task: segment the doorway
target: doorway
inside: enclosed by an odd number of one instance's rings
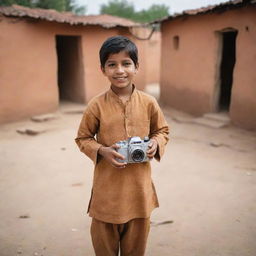
[[[233,72],[236,60],[236,41],[237,33],[236,29],[231,31],[223,32],[221,33],[222,47],[221,57],[220,70],[220,88],[219,94],[218,107],[219,111],[229,111],[231,100],[232,89],[233,79]]]
[[[58,65],[58,77],[59,97],[59,101],[70,101],[80,103],[85,103],[84,86],[84,77],[83,62],[81,44],[81,36],[68,36],[56,35],[56,46]]]

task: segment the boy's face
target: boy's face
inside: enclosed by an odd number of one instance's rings
[[[121,51],[121,52],[115,54],[111,54],[108,58],[106,62],[104,67],[102,67],[102,71],[104,75],[108,78],[111,83],[111,85],[115,87],[120,89],[125,88],[132,85],[132,82],[135,75],[137,71],[137,68],[132,60],[129,56],[125,51]]]

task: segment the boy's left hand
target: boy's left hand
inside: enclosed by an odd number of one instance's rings
[[[156,153],[158,144],[156,140],[154,139],[150,139],[150,141],[147,152],[147,155],[149,159],[152,159]]]

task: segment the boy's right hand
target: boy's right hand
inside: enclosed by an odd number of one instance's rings
[[[115,150],[119,148],[119,146],[115,144],[111,145],[113,146],[107,147],[101,146],[98,151],[98,153],[102,156],[113,166],[117,168],[125,168],[127,163],[121,163],[116,160],[116,158],[123,160],[126,158],[119,153]]]

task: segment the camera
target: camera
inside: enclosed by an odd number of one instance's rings
[[[148,157],[147,156],[147,151],[150,140],[147,136],[143,140],[139,137],[135,136],[136,137],[132,137],[127,140],[117,142],[116,145],[121,146],[116,151],[120,154],[124,156],[125,158],[124,160],[120,159],[117,159],[117,161],[123,163],[123,162],[132,163],[137,163],[149,161]]]

